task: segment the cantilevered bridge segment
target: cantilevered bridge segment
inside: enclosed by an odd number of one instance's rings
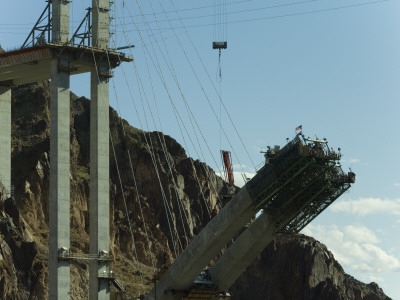
[[[257,173],[223,209],[209,223],[193,240],[163,275],[145,299],[198,299],[192,295],[203,289],[207,290],[208,299],[213,298],[213,291],[225,291],[251,263],[272,240],[276,232],[298,232],[348,189],[355,178],[354,173],[345,174],[338,165],[341,155],[331,150],[328,146],[326,140],[308,140],[302,137],[297,137],[280,150],[276,148],[268,150],[265,155],[266,163]],[[219,252],[251,219],[261,208],[264,212],[246,229],[239,236],[236,240],[205,275],[207,279],[205,283],[194,279]]]

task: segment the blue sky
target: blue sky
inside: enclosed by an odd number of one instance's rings
[[[333,0],[297,1],[227,0],[227,33],[228,49],[223,51],[221,59],[222,81],[217,83],[218,51],[210,49],[214,36],[213,17],[213,1],[173,1],[187,28],[190,40],[178,20],[171,21],[176,33],[183,46],[183,51],[163,13],[157,14],[162,34],[157,31],[157,26],[148,1],[126,1],[116,0],[116,25],[114,39],[117,46],[136,44],[132,51],[124,50],[135,57],[135,64],[125,64],[116,70],[110,91],[110,103],[134,126],[147,130],[160,130],[173,137],[187,149],[189,155],[206,162],[216,169],[220,168],[220,149],[234,150],[233,159],[237,173],[236,182],[240,182],[242,171],[253,175],[254,169],[263,159],[259,151],[269,145],[284,145],[286,138],[294,138],[294,128],[301,124],[305,135],[312,137],[326,137],[334,148],[341,147],[343,155],[342,165],[346,171],[350,166],[357,174],[357,181],[352,188],[305,229],[304,233],[312,235],[327,245],[348,273],[365,282],[377,281],[390,297],[400,300],[400,176],[397,170],[400,165],[400,143],[398,137],[400,126],[400,17],[400,1]],[[6,49],[20,46],[46,4],[38,0],[32,8],[32,1],[21,0],[17,2],[8,2],[0,12],[0,44]],[[89,96],[89,76],[83,75],[72,78],[71,88],[76,94]],[[90,0],[74,0],[71,17],[75,28],[83,16],[83,8],[90,7]],[[151,39],[140,16],[136,20],[135,11],[140,14],[139,3],[158,42]],[[164,58],[172,61],[179,83],[179,88],[169,70]],[[182,120],[182,136],[171,105],[172,100]],[[219,104],[214,88],[219,91],[230,116],[229,118]],[[197,120],[189,118],[180,90]],[[140,97],[138,82],[142,82],[148,100]],[[170,1],[162,1],[166,11],[175,10]],[[152,1],[156,12],[162,12],[159,1]],[[228,138],[220,131],[219,120],[222,124]],[[165,79],[168,93],[160,80],[160,75]],[[199,146],[193,132],[192,123],[200,141]],[[170,12],[167,17],[177,19],[176,14]],[[186,133],[183,124],[192,138],[193,144]],[[246,147],[250,158],[242,146],[241,139]],[[159,63],[162,73],[155,71]],[[147,106],[147,102],[153,114],[154,122]],[[197,83],[196,74],[205,92]],[[140,115],[135,112],[134,103]]]

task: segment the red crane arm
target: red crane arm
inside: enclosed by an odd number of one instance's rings
[[[228,184],[232,186],[234,184],[234,180],[233,169],[231,161],[231,151],[221,150],[221,153],[224,165],[225,176],[227,180]]]

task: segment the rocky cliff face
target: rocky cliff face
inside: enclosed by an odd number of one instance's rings
[[[365,284],[346,274],[340,265],[334,258],[332,254],[325,246],[314,239],[303,235],[278,235],[273,242],[268,246],[254,263],[241,276],[231,289],[235,299],[272,299],[277,300],[300,299],[346,300],[344,299],[367,300],[390,299],[383,292],[376,283]]]
[[[43,299],[47,296],[44,288],[46,285],[46,279],[44,267],[48,251],[41,245],[35,242],[32,236],[29,226],[21,216],[14,200],[6,197],[5,191],[0,184],[0,283],[0,299]]]
[[[110,109],[110,126],[115,152],[110,148],[111,177],[110,182],[110,206],[112,225],[111,232],[112,254],[115,259],[112,266],[114,272],[126,288],[125,298],[130,299],[144,294],[152,285],[151,280],[162,265],[170,263],[178,251],[210,220],[209,209],[218,208],[217,195],[227,193],[227,186],[207,165],[187,157],[184,150],[174,139],[159,132],[148,133],[134,128],[119,118],[114,110]],[[48,212],[49,190],[49,126],[50,122],[49,105],[49,82],[37,84],[22,86],[12,91],[12,166],[12,180],[15,187],[15,200],[6,198],[0,190],[0,216],[0,299],[47,299]],[[279,236],[237,282],[232,290],[236,299],[388,299],[376,284],[365,285],[346,275],[326,247],[311,238],[300,236]],[[88,253],[89,145],[89,101],[71,94],[71,251],[75,253]],[[71,295],[73,299],[87,299],[88,274],[87,265],[80,261],[74,261],[71,267],[72,281]],[[165,192],[165,196],[161,193],[160,184]],[[158,175],[153,165],[157,165]],[[152,151],[147,144],[152,144]]]
[[[158,132],[148,133],[131,127],[124,121],[119,119],[115,111],[110,108],[110,127],[115,153],[110,146],[111,176],[110,182],[111,216],[113,225],[111,229],[112,255],[116,258],[113,268],[131,295],[136,295],[148,289],[155,270],[161,267],[166,261],[171,261],[176,253],[211,219],[207,211],[217,206],[217,194],[225,192],[227,188],[221,179],[206,165],[187,157],[183,148],[170,137]],[[12,176],[17,204],[23,218],[30,226],[30,233],[36,243],[47,247],[48,241],[49,161],[49,126],[50,122],[49,107],[49,83],[43,83],[24,86],[12,91],[12,129],[13,133]],[[71,95],[71,249],[73,253],[88,253],[89,143],[89,100]],[[72,270],[74,285],[72,293],[78,299],[83,299],[87,293],[87,267],[79,262],[74,264]],[[46,261],[42,260],[45,267],[42,271],[46,278]],[[144,273],[144,278],[140,278],[139,273]],[[129,156],[132,160],[133,176]],[[157,173],[152,163],[157,165]],[[159,185],[163,186],[164,196]],[[172,237],[169,228],[175,233]],[[145,285],[140,287],[142,279]],[[151,142],[153,148],[148,147]]]

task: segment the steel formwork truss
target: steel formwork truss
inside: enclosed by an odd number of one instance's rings
[[[33,47],[39,44],[46,43],[46,34],[47,36],[47,42],[51,42],[52,19],[51,14],[52,4],[52,0],[46,0],[47,4],[45,8],[26,39],[22,45],[21,49],[29,47]]]
[[[91,46],[92,34],[92,29],[91,16],[92,10],[91,8],[87,8],[87,13],[77,28],[70,41],[70,43],[74,45],[85,46]]]
[[[253,181],[247,187],[257,208],[262,208],[272,216],[276,232],[299,232],[350,187],[350,183],[354,182],[353,173],[345,174],[337,163],[341,155],[328,147],[326,140],[313,140],[297,137],[280,150],[276,147],[267,151],[265,155],[266,163],[258,172]]]
[[[21,47],[21,49],[29,47],[33,47],[39,45],[51,42],[52,22],[52,0],[46,0],[47,4],[45,8],[35,24],[33,28],[26,39]],[[69,43],[73,45],[86,46],[90,47],[92,43],[92,20],[91,15],[92,9],[87,7],[87,12],[85,16],[70,39]]]
[[[297,220],[297,215],[301,221],[304,214],[303,209],[312,203],[318,203],[318,198],[326,189],[330,187],[330,183],[328,182],[318,181],[310,187],[307,191],[295,199],[291,204],[292,204],[287,210],[283,211],[281,215],[274,220],[275,227],[277,231],[284,231],[285,226],[289,223],[296,224],[295,220]]]
[[[320,214],[339,197],[350,188],[350,183],[344,183],[346,184],[336,187],[331,186],[321,193],[318,198],[313,201],[310,201],[308,205],[300,212],[298,216],[289,222],[282,230],[282,231],[295,233],[300,231],[306,226]]]
[[[279,214],[272,214],[274,217],[275,228],[278,230],[284,226],[282,225],[287,223],[286,222],[292,218],[293,210],[297,211],[307,203],[312,200],[313,196],[318,193],[321,188],[321,179],[324,175],[323,174],[310,181],[304,186],[300,188],[296,186],[293,190],[293,194],[292,192],[289,198],[284,192],[281,198],[272,205],[266,207],[265,211],[279,211]]]
[[[294,180],[308,167],[313,163],[313,159],[305,159],[303,158],[299,160],[292,166],[282,174],[270,185],[265,188],[264,191],[257,195],[254,199],[257,208],[264,206],[268,206],[272,204],[276,198],[277,193],[284,187]]]

